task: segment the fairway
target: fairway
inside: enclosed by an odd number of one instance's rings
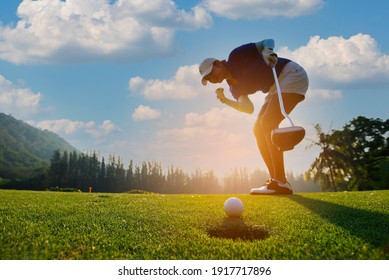
[[[172,259],[192,260],[235,259],[243,260],[254,259],[290,259],[294,260],[305,259],[389,259],[389,191],[378,191],[331,193],[312,193],[270,197],[243,195],[189,195],[74,193],[20,191],[2,191],[0,193],[0,259],[136,259],[140,260],[161,259],[167,260]],[[243,203],[245,208],[241,218],[227,218],[223,208],[224,201],[231,196],[237,196]]]

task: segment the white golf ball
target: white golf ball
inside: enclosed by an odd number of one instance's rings
[[[235,197],[231,197],[226,200],[224,204],[224,210],[228,217],[240,217],[243,212],[244,209],[243,204],[240,199],[239,199]]]

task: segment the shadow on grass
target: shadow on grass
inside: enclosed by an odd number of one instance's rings
[[[373,246],[373,247],[382,248],[387,252],[389,251],[389,215],[382,214],[382,213],[359,209],[324,201],[308,198],[298,195],[291,195],[289,198],[319,215],[330,222],[339,226],[348,231],[352,235],[362,239]]]
[[[267,238],[269,235],[267,228],[263,226],[259,226],[255,225],[251,226],[246,224],[241,218],[231,218],[227,217],[229,218],[224,218],[222,224],[208,229],[207,232],[211,237],[222,238],[227,239],[247,241],[259,240]]]

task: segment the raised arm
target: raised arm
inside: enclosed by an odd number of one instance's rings
[[[247,95],[241,95],[238,99],[238,101],[231,100],[225,97],[223,88],[218,88],[216,91],[217,98],[224,104],[225,104],[239,111],[244,113],[251,114],[254,112],[254,106],[253,104]]]

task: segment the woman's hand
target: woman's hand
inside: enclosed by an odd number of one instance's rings
[[[263,58],[266,63],[272,68],[277,64],[278,58],[277,54],[272,51],[274,50],[267,48],[265,48],[262,52]]]
[[[224,89],[222,88],[217,88],[215,92],[217,96],[217,100],[218,98],[220,102],[224,104],[226,100],[226,98],[224,94]]]

